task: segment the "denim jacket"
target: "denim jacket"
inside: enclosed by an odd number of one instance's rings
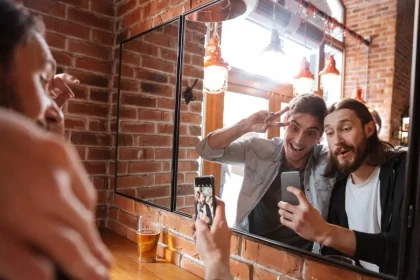
[[[283,152],[283,140],[278,138],[269,139],[257,138],[253,138],[242,141],[236,141],[232,143],[225,149],[213,149],[208,144],[208,138],[211,134],[198,143],[196,149],[199,155],[204,159],[210,161],[245,166],[244,174],[244,178],[238,200],[236,219],[233,228],[249,231],[249,226],[247,216],[260,200],[268,189],[278,173],[283,160],[282,156]],[[305,194],[308,200],[320,213],[325,220],[328,213],[330,197],[335,183],[335,178],[328,178],[323,176],[327,167],[328,157],[328,148],[321,145],[316,145],[313,150],[313,153],[309,159],[305,169],[304,180],[304,188]],[[314,246],[315,253],[319,250],[319,246]]]

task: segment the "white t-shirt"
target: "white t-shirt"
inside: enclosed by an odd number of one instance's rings
[[[354,184],[350,175],[348,178],[346,186],[345,201],[345,208],[348,219],[349,229],[361,232],[370,233],[381,233],[381,217],[382,215],[380,199],[380,181],[379,179],[380,167],[377,167],[372,173],[366,181],[360,184]],[[378,272],[379,268],[377,265],[363,261],[360,262],[362,266],[367,269]]]

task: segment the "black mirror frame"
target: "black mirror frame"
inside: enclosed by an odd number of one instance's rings
[[[416,0],[413,44],[410,102],[410,124],[409,151],[406,175],[405,198],[402,211],[403,215],[401,231],[399,267],[397,277],[371,271],[348,264],[344,264],[310,252],[241,231],[234,228],[233,232],[270,247],[287,251],[291,253],[296,253],[323,263],[351,270],[363,275],[390,280],[415,279],[418,275],[418,264],[409,260],[418,260],[420,245],[420,211],[418,205],[420,205],[420,131],[413,129],[417,126],[420,127],[420,113],[414,110],[416,104],[420,106],[420,54],[420,39],[418,32],[420,27],[419,16],[420,3]],[[120,87],[118,87],[117,112],[115,142],[115,177],[114,192],[120,195],[151,206],[178,214],[185,217],[192,218],[192,216],[176,209],[178,160],[179,148],[180,110],[181,105],[183,56],[186,18],[188,15],[217,3],[222,0],[215,0],[196,8],[184,14],[125,40],[120,43],[119,80],[121,79],[121,61],[123,44],[135,39],[140,36],[153,31],[163,26],[179,20],[178,35],[178,43],[176,81],[174,127],[171,189],[170,194],[171,198],[170,209],[155,203],[132,197],[117,191],[118,136],[119,132]]]

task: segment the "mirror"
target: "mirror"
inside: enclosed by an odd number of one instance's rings
[[[335,18],[364,37],[370,36],[370,47],[336,28],[330,33],[319,20],[301,20],[313,10],[302,7],[292,1],[280,1],[276,4],[269,0],[259,0],[253,10],[243,16],[217,24],[194,22],[194,16],[186,16],[184,63],[182,70],[182,93],[198,79],[193,91],[196,99],[187,104],[183,97],[180,116],[181,133],[177,196],[177,210],[191,215],[194,204],[193,180],[196,175],[214,175],[217,194],[225,201],[228,224],[235,229],[310,252],[327,256],[329,260],[341,261],[333,255],[343,254],[355,261],[355,265],[370,271],[396,276],[399,251],[391,246],[392,242],[398,243],[403,198],[405,177],[405,156],[395,152],[393,156],[402,160],[375,161],[374,167],[366,165],[369,172],[355,181],[326,176],[329,159],[328,145],[333,148],[342,167],[361,158],[359,162],[342,169],[346,174],[360,170],[366,140],[373,136],[400,148],[408,143],[410,82],[411,56],[413,39],[414,3],[408,2],[403,6],[398,5],[398,16],[389,12],[387,7],[372,3],[354,3],[344,6],[346,1],[312,1],[327,14]],[[280,222],[278,203],[283,199],[281,173],[288,171],[298,172],[302,188],[301,192],[316,213],[344,230],[340,237],[353,233],[349,229],[380,236],[384,233],[395,234],[394,239],[370,255],[362,248],[357,248],[360,258],[333,247],[320,251],[319,245],[301,236]],[[331,141],[344,130],[335,121],[342,110],[335,111],[333,119],[327,119],[330,128],[325,133],[318,116],[323,102],[309,98],[304,107],[309,113],[291,111],[288,121],[294,120],[288,127],[272,127],[267,130],[245,129],[251,121],[249,116],[262,110],[277,112],[286,107],[295,96],[305,93],[305,89],[321,96],[327,107],[347,97],[364,102],[368,110],[367,118],[369,131],[362,130],[357,115],[352,124],[358,136],[354,138],[344,138],[337,144]],[[215,31],[218,35],[223,60],[229,64],[226,80],[223,70],[218,71],[203,70],[205,51]],[[273,25],[279,34],[283,54],[265,52],[273,35]],[[309,86],[295,79],[302,67],[314,74],[314,79]],[[340,75],[320,76],[321,71],[333,61]],[[372,245],[365,238],[357,236],[358,244]],[[363,16],[363,26],[359,25],[361,19],[355,15],[362,10],[367,12]],[[383,259],[385,249],[392,256]],[[385,177],[391,180],[390,186],[383,182]],[[206,136],[213,132],[211,144]],[[396,19],[391,24],[388,19],[391,15]],[[350,243],[351,250],[356,250],[355,243]],[[195,36],[201,40],[189,43]],[[193,146],[199,142],[195,153]],[[284,121],[284,116],[275,121]],[[334,218],[334,213],[342,215]]]
[[[179,18],[130,39],[122,43],[119,89],[119,104],[117,113],[118,131],[116,176],[115,191],[133,198],[152,203],[160,207],[170,208],[172,172],[173,148],[174,120],[176,93],[176,84]]]

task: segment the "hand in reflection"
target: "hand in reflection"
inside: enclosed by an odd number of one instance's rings
[[[73,279],[106,279],[111,258],[97,231],[94,214],[96,198],[96,192],[82,166],[75,150],[54,135],[46,133],[31,122],[12,112],[0,110],[0,129],[2,137],[0,148],[1,159],[0,164],[0,279],[53,279],[54,268],[57,264]]]
[[[79,84],[79,80],[78,80],[74,77],[72,75],[61,73],[63,74],[59,74],[55,75],[51,82],[49,86],[49,91],[50,95],[56,103],[59,108],[62,109],[66,102],[72,98],[74,98],[74,94],[73,92],[68,85],[74,85]]]
[[[196,241],[196,246],[199,252],[201,259],[204,263],[206,274],[205,279],[219,279],[223,280],[228,279],[233,279],[230,273],[229,263],[230,253],[231,229],[228,227],[225,214],[225,205],[223,201],[216,199],[216,210],[214,219],[210,230],[208,226],[202,219],[197,219],[193,227],[194,232],[194,237]]]
[[[320,214],[308,201],[303,191],[294,187],[289,186],[287,190],[295,195],[299,201],[299,205],[295,206],[281,200],[278,204],[281,224],[288,227],[296,232],[300,236],[305,239],[315,242],[322,243],[328,230],[328,223],[324,220]]]
[[[282,116],[283,114],[289,110],[289,107],[286,107],[286,108],[280,111],[275,113],[263,110],[255,113],[250,116],[246,119],[246,122],[249,132],[265,133],[269,127],[283,127],[288,125],[290,123],[286,122],[280,122],[276,121],[277,118]]]

